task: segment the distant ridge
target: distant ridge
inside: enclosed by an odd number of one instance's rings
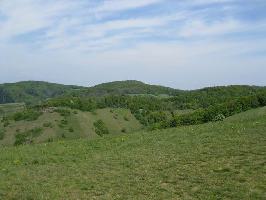
[[[97,95],[116,94],[144,94],[161,95],[165,94],[166,95],[173,95],[177,94],[180,90],[174,89],[173,88],[156,85],[152,85],[144,83],[140,81],[132,80],[127,80],[125,81],[117,81],[105,83],[100,84],[95,86],[88,89],[87,94],[94,95],[99,96]]]
[[[109,95],[154,95],[156,96],[165,95],[170,97],[175,96],[177,101],[187,101],[189,99],[194,99],[198,101],[203,101],[209,96],[215,97],[216,96],[226,96],[235,97],[252,95],[258,91],[265,91],[266,87],[238,85],[207,87],[202,89],[192,90],[180,90],[162,86],[148,84],[135,80],[126,80],[124,81],[116,81],[99,84],[92,87],[86,87],[70,85],[66,85],[41,81],[23,81],[15,83],[8,83],[0,84],[0,104],[9,103],[19,103],[34,104],[47,99],[63,96],[95,96],[93,97]]]
[[[24,102],[29,104],[38,102],[39,101],[49,98],[57,97],[61,95],[64,95],[73,91],[77,89],[81,89],[85,87],[66,85],[65,85],[40,81],[20,81],[22,82],[13,83],[9,83],[1,84],[0,87],[0,104],[7,103]]]

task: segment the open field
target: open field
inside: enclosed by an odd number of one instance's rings
[[[7,199],[266,199],[266,107],[246,112],[229,118],[222,122],[177,128],[158,131],[119,135],[109,135],[102,138],[91,140],[82,139],[67,141],[59,141],[45,144],[14,147],[5,147],[1,149],[0,160],[0,199]]]

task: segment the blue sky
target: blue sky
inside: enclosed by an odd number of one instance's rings
[[[209,86],[235,84],[266,85],[266,0],[260,0],[74,0],[0,0],[0,82],[12,82],[24,80],[41,80],[68,84],[91,85],[109,81],[135,79],[154,84],[160,84],[183,89],[191,89]]]

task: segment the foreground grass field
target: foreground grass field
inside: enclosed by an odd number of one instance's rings
[[[266,199],[266,108],[261,108],[243,113],[227,119],[223,122],[200,125],[150,132],[143,132],[113,136],[107,136],[103,138],[92,140],[83,139],[70,141],[61,141],[45,144],[2,148],[0,155],[0,199],[141,199]]]

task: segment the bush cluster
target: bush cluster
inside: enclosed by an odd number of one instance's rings
[[[38,119],[40,115],[41,117],[42,113],[36,110],[31,109],[27,109],[22,112],[19,112],[15,113],[12,117],[13,120],[18,121],[24,120],[29,121],[33,121]]]
[[[256,95],[252,96],[244,97],[238,99],[229,101],[225,103],[211,106],[205,109],[200,109],[192,113],[176,116],[174,118],[170,124],[173,127],[183,125],[191,125],[205,123],[212,121],[219,121],[225,119],[225,118],[241,112],[247,111],[247,110],[256,108],[266,106],[266,95]]]
[[[56,111],[55,112],[59,113],[61,116],[65,117],[70,116],[71,113],[70,110],[59,108],[54,110]]]
[[[5,135],[5,130],[0,128],[0,140],[3,140]]]
[[[33,138],[37,137],[42,134],[43,130],[42,128],[36,128],[29,130],[22,133],[20,133],[16,134],[15,139],[14,145],[16,146],[24,144],[29,144],[33,142]]]
[[[97,135],[102,136],[106,134],[109,134],[109,130],[108,129],[102,120],[96,120],[98,121],[94,122],[94,126],[96,134],[99,134]]]
[[[95,99],[93,98],[70,97],[62,97],[60,98],[56,98],[49,100],[42,105],[42,106],[47,107],[67,107],[72,109],[76,109],[84,111],[92,111],[96,109],[97,107],[97,103]]]

